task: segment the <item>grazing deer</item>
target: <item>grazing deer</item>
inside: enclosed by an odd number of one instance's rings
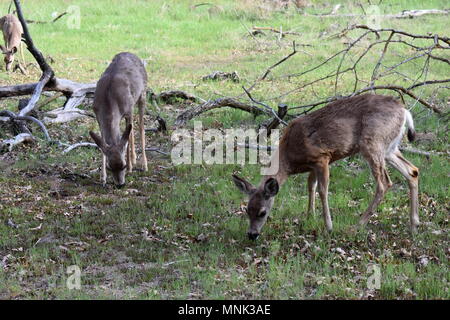
[[[21,39],[22,39],[23,29],[21,24],[19,20],[16,16],[12,14],[8,14],[0,19],[0,29],[2,30],[5,44],[5,46],[0,45],[0,49],[5,56],[4,61],[6,65],[6,70],[9,72],[14,61],[14,56],[20,48],[21,53],[22,61],[25,64]]]
[[[415,134],[412,117],[409,111],[392,97],[379,95],[366,94],[336,101],[310,114],[292,121],[287,128],[271,161],[279,161],[279,169],[276,175],[264,176],[259,186],[255,187],[245,180],[233,175],[234,184],[243,192],[249,196],[247,211],[250,222],[248,237],[254,240],[258,237],[273,204],[274,198],[280,187],[290,175],[309,172],[308,183],[309,198],[308,213],[314,212],[315,192],[318,184],[322,207],[323,217],[328,231],[332,231],[332,222],[328,205],[329,165],[335,161],[360,153],[369,164],[376,183],[375,197],[360,219],[360,224],[365,225],[368,221],[392,184],[385,166],[385,161],[400,172],[408,181],[410,193],[410,224],[411,232],[415,232],[419,224],[418,209],[418,180],[419,170],[402,156],[398,148],[404,132],[405,122],[408,128],[408,140],[413,141]]]
[[[148,171],[145,149],[145,131],[143,118],[145,109],[146,101],[147,74],[143,63],[136,55],[129,53],[121,53],[116,55],[97,83],[94,99],[93,107],[101,132],[101,137],[90,130],[90,135],[102,152],[102,182],[106,185],[106,169],[111,172],[115,183],[119,188],[125,184],[125,178],[126,168],[130,173],[136,162],[133,128],[133,108],[137,103],[139,107],[139,120],[142,155],[141,160],[144,171]],[[120,132],[120,123],[123,117],[126,122],[126,128],[122,135]],[[125,157],[125,146],[127,152]]]

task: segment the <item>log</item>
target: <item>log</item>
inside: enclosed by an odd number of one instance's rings
[[[27,133],[21,133],[14,137],[15,138],[5,140],[2,142],[0,142],[0,150],[4,150],[6,147],[10,153],[11,152],[13,148],[17,145],[24,143],[30,143],[34,141],[34,139],[32,135]]]

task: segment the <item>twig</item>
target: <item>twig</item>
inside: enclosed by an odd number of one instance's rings
[[[280,34],[283,38],[284,35],[290,35],[288,34],[295,35],[299,35],[301,34],[296,32],[290,31],[286,31],[278,30],[272,27],[259,27],[255,26],[254,25],[253,30],[265,30]]]
[[[170,153],[165,152],[157,148],[147,148],[144,150],[151,152],[156,152],[162,154],[166,156],[170,156]]]
[[[286,61],[290,58],[297,53],[295,41],[293,41],[293,51],[289,54],[277,62],[273,65],[266,69],[266,70],[263,75],[254,82],[247,90],[249,92],[255,87],[257,83],[264,80],[269,74],[272,70],[281,64]]]
[[[65,149],[64,149],[62,153],[65,154],[79,147],[89,147],[98,148],[98,146],[96,144],[87,142],[80,142],[82,143],[77,143],[68,147]]]
[[[400,151],[410,153],[416,154],[423,155],[428,159],[426,160],[430,160],[432,153],[420,150],[414,148],[404,147],[399,147]]]
[[[233,98],[226,97],[208,101],[186,111],[177,116],[175,123],[175,126],[179,127],[184,125],[190,120],[196,116],[208,111],[219,108],[224,107],[229,107],[237,109],[248,112],[256,116],[263,114],[272,114],[268,111],[257,107],[256,106],[243,103]]]
[[[242,87],[244,91],[250,99],[253,102],[262,106],[267,110],[272,113],[273,116],[281,123],[285,125],[287,125],[287,123],[278,116],[274,109],[267,105],[254,99],[251,95],[249,91],[243,86]]]

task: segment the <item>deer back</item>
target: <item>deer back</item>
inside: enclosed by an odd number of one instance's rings
[[[93,108],[100,126],[103,138],[107,144],[115,144],[120,138],[119,124],[122,118],[131,116],[133,108],[142,94],[145,92],[147,84],[147,74],[142,61],[136,55],[129,53],[121,53],[116,55],[111,63],[102,75],[97,84],[94,100]]]

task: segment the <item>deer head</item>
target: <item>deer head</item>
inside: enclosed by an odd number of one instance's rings
[[[126,149],[130,133],[132,128],[130,123],[126,128],[122,136],[117,143],[110,145],[107,144],[102,137],[91,131],[89,133],[92,138],[97,145],[100,149],[106,158],[106,169],[112,173],[113,178],[115,185],[122,188],[125,184],[125,176],[127,167],[126,156]]]
[[[7,50],[4,46],[0,45],[0,49],[4,55],[4,61],[6,66],[6,70],[9,71],[11,70],[11,67],[14,61],[14,56],[17,51],[17,47],[13,47],[12,49]]]
[[[273,204],[274,196],[279,192],[279,184],[275,178],[269,178],[263,181],[259,187],[257,188],[247,181],[235,175],[232,175],[233,180],[238,189],[245,194],[249,196],[249,199],[247,209],[247,213],[249,218],[250,224],[247,234],[250,240],[257,240],[262,228],[266,222]]]

